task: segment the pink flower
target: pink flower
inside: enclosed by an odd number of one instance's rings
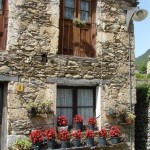
[[[95,125],[96,123],[96,119],[93,117],[92,117],[88,119],[88,125]]]
[[[78,114],[74,116],[74,119],[73,117],[74,122],[78,123],[83,122],[83,119],[81,115]]]
[[[120,135],[121,133],[121,132],[118,126],[112,126],[109,132],[109,135],[112,137],[116,137]]]
[[[81,132],[80,130],[76,130],[72,132],[72,135],[74,139],[81,139],[81,135],[82,137]]]
[[[42,142],[43,141],[42,137],[42,133],[41,130],[33,130],[30,134],[30,138],[31,142],[35,143],[38,142]]]
[[[58,117],[57,120],[57,124],[60,126],[66,126],[68,122],[68,119],[64,116],[62,115]]]
[[[61,130],[58,135],[58,138],[62,141],[66,141],[70,139],[70,133],[66,130]]]
[[[45,136],[45,138],[50,139],[48,140],[55,139],[57,135],[55,130],[52,128],[48,130],[45,130],[44,134]]]
[[[102,129],[98,131],[99,137],[105,137],[106,139],[107,135],[107,130],[106,129]]]
[[[88,130],[90,129],[86,130],[86,133],[85,134],[87,138],[93,138],[94,136],[94,131],[92,130]]]

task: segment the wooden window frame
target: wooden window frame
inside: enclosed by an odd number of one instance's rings
[[[7,38],[7,34],[8,22],[8,0],[2,0],[2,9],[0,11],[0,51],[2,51],[6,49]]]
[[[58,108],[62,109],[61,108],[63,109],[64,108],[71,108],[73,112],[72,115],[72,120],[73,118],[77,113],[78,115],[77,109],[80,108],[90,108],[88,107],[93,108],[93,113],[95,116],[96,106],[96,87],[94,86],[91,87],[87,86],[68,86],[60,85],[56,87],[58,88],[56,89],[72,89],[73,98],[72,96],[73,100],[73,104],[72,107],[68,106],[69,107],[65,106],[67,107],[63,106],[58,106],[60,107],[56,106],[56,110]],[[78,108],[77,104],[78,100],[77,97],[78,97],[77,93],[78,89],[89,89],[93,90],[93,106],[79,106]]]
[[[59,25],[60,29],[59,40],[59,49],[57,54],[64,55],[68,55],[80,57],[90,57],[92,58],[96,56],[95,46],[96,44],[96,0],[74,0],[74,18],[78,18],[80,21],[80,14],[81,10],[80,9],[81,1],[87,1],[89,4],[89,19],[90,20],[86,21],[86,27],[81,29],[82,28],[78,28],[73,25],[72,18],[65,18],[65,3],[64,5],[65,0],[61,0],[60,3],[60,18]],[[84,33],[84,37],[83,35],[83,31],[85,31]],[[68,20],[68,24],[67,22]]]

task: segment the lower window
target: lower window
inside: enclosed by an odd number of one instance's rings
[[[73,123],[73,119],[74,115],[79,114],[83,117],[84,121],[84,125],[86,125],[87,121],[88,118],[94,116],[95,108],[95,104],[96,88],[94,87],[80,87],[62,86],[58,86],[57,93],[57,116],[63,115],[67,117],[68,119],[68,125],[70,125],[70,127]]]

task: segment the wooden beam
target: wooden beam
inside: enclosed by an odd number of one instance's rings
[[[105,84],[110,83],[110,80],[93,79],[76,79],[62,78],[53,78],[47,77],[46,80],[47,83],[58,83],[56,84],[61,85],[76,86],[95,86],[101,84]]]
[[[16,81],[16,83],[19,79],[19,77],[17,76],[4,75],[0,75],[0,81]]]

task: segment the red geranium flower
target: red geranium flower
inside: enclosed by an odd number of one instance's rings
[[[98,131],[99,137],[105,137],[106,139],[107,135],[107,130],[106,129],[102,129]]]
[[[72,135],[74,139],[81,139],[81,137],[82,135],[80,130],[76,130],[72,132]]]
[[[64,116],[62,115],[58,117],[57,120],[57,124],[60,126],[66,126],[68,122],[68,119]]]
[[[55,139],[57,134],[56,135],[56,131],[52,128],[48,130],[45,130],[44,134],[46,139],[52,140],[50,139]]]
[[[70,133],[66,130],[61,130],[58,135],[58,138],[62,141],[66,141],[70,139]]]
[[[116,137],[120,135],[121,133],[121,132],[118,126],[112,126],[109,132],[110,137]]]
[[[90,129],[86,130],[86,133],[85,134],[87,138],[93,138],[94,136],[94,131],[92,130],[88,130]]]
[[[96,123],[96,119],[93,117],[92,117],[88,119],[88,125],[95,125]]]
[[[78,123],[83,122],[83,119],[81,115],[78,114],[74,116],[74,119],[73,117],[74,122]]]
[[[42,137],[42,133],[41,130],[33,130],[30,134],[30,139],[32,143],[42,142],[43,141]]]

